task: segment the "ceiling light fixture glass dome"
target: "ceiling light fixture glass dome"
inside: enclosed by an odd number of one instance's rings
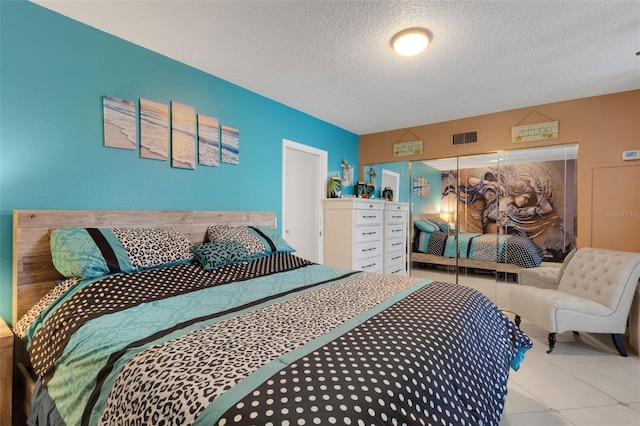
[[[397,53],[404,56],[413,56],[423,51],[427,46],[430,40],[430,34],[425,28],[408,28],[397,33],[391,40],[391,44]]]

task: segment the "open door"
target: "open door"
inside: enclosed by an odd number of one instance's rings
[[[327,170],[327,152],[298,143],[283,139],[283,161],[282,230],[283,236],[288,243],[296,249],[296,255],[316,263],[323,263],[323,244],[322,231],[323,227],[322,208],[322,201],[326,196]]]

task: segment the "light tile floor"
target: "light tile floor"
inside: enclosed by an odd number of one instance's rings
[[[582,333],[576,339],[571,332],[558,334],[554,354],[547,354],[547,332],[523,318],[521,327],[534,342],[533,348],[528,351],[519,371],[510,371],[506,404],[500,426],[549,426],[553,425],[600,426],[640,426],[640,358],[626,340],[624,344],[629,356],[625,358],[618,355],[609,335],[595,335]],[[508,309],[508,287],[516,284],[501,277],[497,280],[492,274],[470,274],[459,275],[458,283],[477,289],[491,299],[513,320],[514,315]],[[455,274],[440,270],[412,268],[412,276],[455,283]]]

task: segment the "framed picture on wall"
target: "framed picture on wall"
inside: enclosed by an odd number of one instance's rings
[[[104,143],[105,147],[110,147],[134,150],[137,148],[136,107],[134,102],[107,96],[103,96]]]
[[[169,112],[168,105],[144,99],[140,99],[140,115],[141,147],[140,156],[144,158],[160,160],[167,160],[169,151]]]
[[[223,125],[221,128],[221,161],[224,163],[235,164],[239,164],[239,130]]]
[[[172,150],[172,166],[178,168],[195,169],[196,153],[195,149],[196,133],[196,117],[195,108],[178,102],[171,102],[172,132],[171,131]]]
[[[199,114],[197,118],[198,124],[198,150],[199,164],[202,165],[218,167],[219,165],[220,149],[219,126],[218,119]]]

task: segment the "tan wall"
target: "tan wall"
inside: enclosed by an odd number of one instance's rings
[[[573,143],[578,143],[578,247],[594,246],[640,251],[640,216],[633,213],[640,211],[640,161],[622,161],[621,154],[624,150],[640,149],[640,90],[612,94],[535,106],[463,119],[360,136],[359,141],[359,171],[366,164],[419,160],[468,155],[507,150]],[[515,144],[511,143],[511,126],[551,121],[559,121],[559,138],[552,141],[540,141]],[[424,143],[424,154],[415,156],[393,157],[393,143],[412,141],[420,138]],[[602,169],[613,170],[626,166],[624,176],[632,182],[620,182],[615,185],[593,185],[592,176],[602,176]],[[478,143],[461,146],[452,146],[451,139],[453,133],[472,131],[478,130]],[[619,237],[603,238],[608,229],[619,228],[624,218],[625,242],[618,242]],[[596,235],[596,241],[592,241],[592,235]],[[593,198],[597,202],[594,209]]]

